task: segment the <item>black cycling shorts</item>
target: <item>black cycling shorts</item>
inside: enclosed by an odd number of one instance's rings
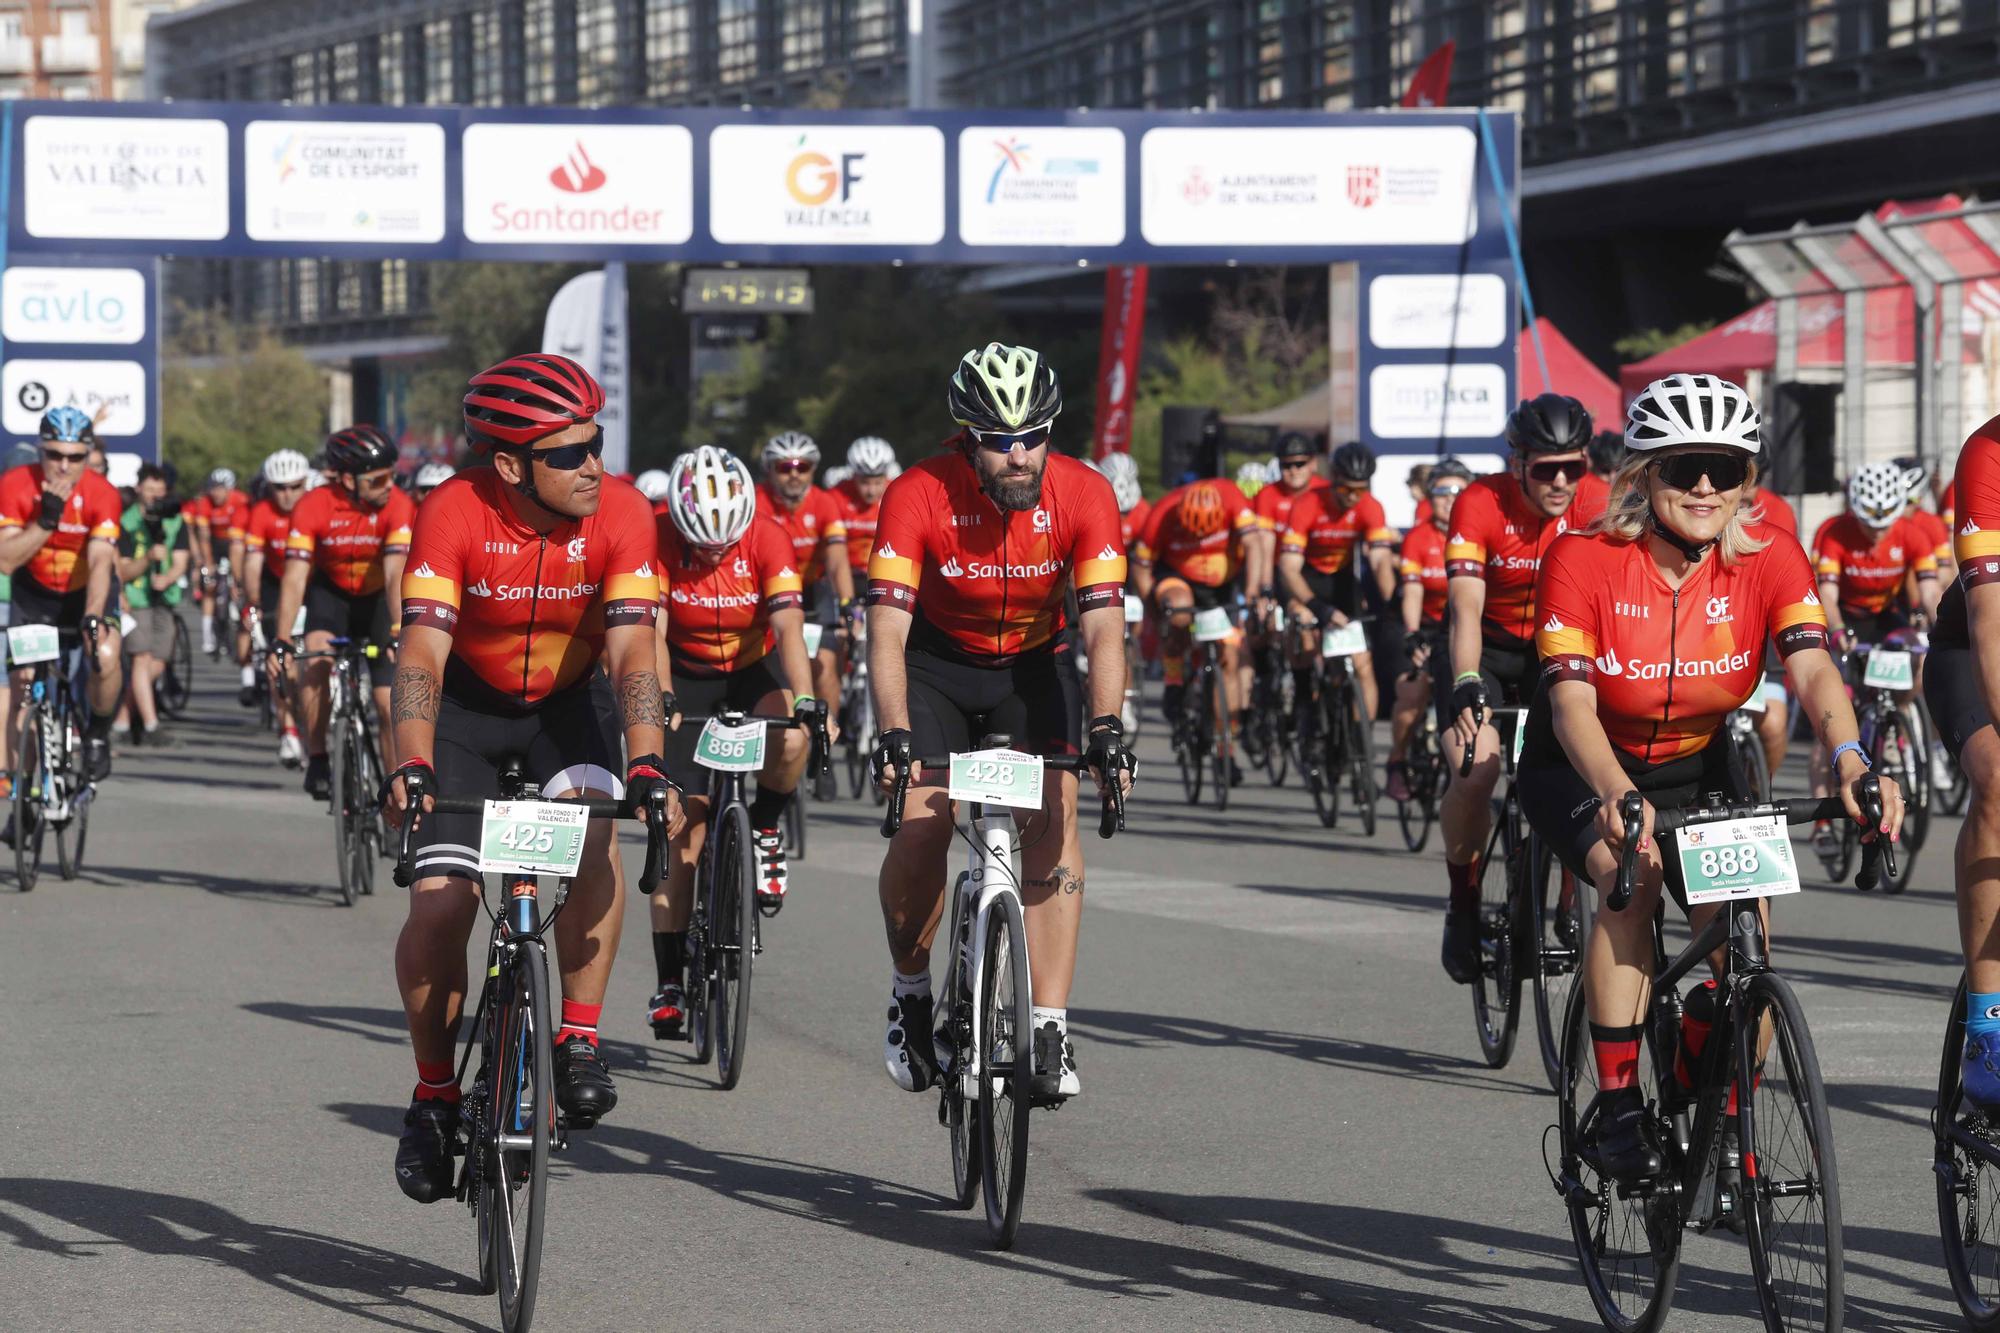
[[[806,608],[806,623],[818,625],[830,630],[836,628],[840,622],[838,595],[829,579],[823,578],[812,587]],[[822,639],[821,648],[830,652],[835,646],[830,636]]]
[[[1901,608],[1893,605],[1877,613],[1849,609],[1843,605],[1840,609],[1843,623],[1853,636],[1855,642],[1872,645],[1880,644],[1895,630],[1909,628],[1909,619]]]
[[[1082,726],[1083,692],[1071,649],[1065,642],[1000,666],[981,666],[910,649],[905,655],[910,723],[915,751],[919,758],[972,751],[988,735],[1006,735],[1012,748],[1031,754],[1072,755],[1079,752]]]
[[[1489,707],[1525,705],[1534,695],[1540,663],[1532,642],[1498,643],[1489,638],[1482,642],[1479,668]],[[1444,660],[1431,673],[1440,732],[1448,731],[1457,717],[1451,701],[1455,690],[1454,672],[1444,669]],[[1446,661],[1449,657],[1448,629],[1439,649]]]
[[[23,570],[15,573],[11,580],[11,625],[53,625],[64,630],[78,630],[84,615],[87,591],[81,588],[67,593],[60,593],[45,587]]]
[[[610,688],[601,673],[592,673],[587,682],[543,701],[535,711],[517,715],[496,714],[469,707],[447,692],[436,724],[434,762],[439,790],[447,796],[498,799],[500,766],[510,757],[520,756],[546,798],[577,788],[617,798],[623,795],[620,737],[611,722]],[[482,819],[477,815],[437,815],[424,818],[416,833],[415,867],[419,877],[450,876],[478,880],[477,851]]]
[[[1307,566],[1302,569],[1301,576],[1314,600],[1323,601],[1351,619],[1363,614],[1360,589],[1355,576],[1355,561],[1351,559],[1339,569],[1331,573],[1324,573]]]
[[[1168,608],[1159,600],[1159,594],[1170,581],[1191,591],[1193,611],[1200,612],[1221,608],[1236,609],[1242,598],[1234,585],[1210,586],[1193,582],[1178,574],[1168,573],[1156,583],[1153,596],[1154,609],[1164,614]]]
[[[767,655],[748,666],[729,673],[710,676],[684,675],[680,663],[672,664],[677,709],[686,716],[710,715],[720,706],[752,713],[768,694],[785,688],[775,672],[773,656]],[[694,764],[693,756],[703,723],[685,721],[678,730],[667,732],[665,757],[669,775],[688,792],[698,794],[707,791],[709,771]],[[766,740],[774,745],[783,735],[774,731]]]
[[[323,632],[357,642],[387,646],[393,642],[388,623],[386,591],[351,596],[315,573],[308,584],[305,601],[307,634]],[[371,683],[378,688],[387,688],[392,682],[393,665],[388,656],[384,654],[367,660]],[[273,637],[288,637],[289,627],[277,627]]]
[[[1994,724],[1981,688],[1975,651],[1966,647],[1937,647],[1934,641],[1924,668],[1923,697],[1941,739],[1955,761],[1960,760],[1964,747],[1975,733]]]

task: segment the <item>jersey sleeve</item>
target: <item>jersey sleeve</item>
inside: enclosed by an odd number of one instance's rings
[[[1357,503],[1357,531],[1360,541],[1366,545],[1393,549],[1396,543],[1396,534],[1387,523],[1385,511],[1377,498],[1371,494],[1362,497]]]
[[[1575,534],[1559,538],[1544,558],[1537,578],[1535,639],[1545,678],[1552,683],[1567,680],[1593,681],[1599,652],[1601,627],[1591,586],[1598,581],[1590,568],[1594,555],[1603,548],[1601,544]]]
[[[2000,418],[1994,418],[1969,438],[1957,462],[1956,472],[1946,500],[1954,522],[1952,543],[1962,582],[1967,589],[2000,581]],[[5,523],[13,508],[0,503],[0,523]],[[7,493],[0,484],[0,499]]]
[[[1797,541],[1780,535],[1754,558],[1759,561],[1767,615],[1766,631],[1774,641],[1781,659],[1805,649],[1828,647],[1827,621],[1815,585],[1813,571]]]
[[[651,627],[659,615],[662,584],[657,570],[660,563],[656,529],[649,505],[637,491],[618,486],[607,494],[609,510],[602,527],[610,542],[601,594],[606,628],[635,625]]]
[[[396,489],[386,507],[384,518],[384,533],[381,551],[384,556],[404,554],[410,549],[416,511],[415,502],[404,492]]]
[[[40,503],[39,490],[31,474],[31,467],[24,466],[8,470],[0,479],[0,529],[23,526],[36,517]]]
[[[1448,577],[1484,578],[1486,561],[1489,553],[1490,530],[1497,516],[1491,489],[1475,484],[1462,491],[1453,511],[1445,552]]]
[[[1165,497],[1151,508],[1139,530],[1132,557],[1137,563],[1149,565],[1153,562],[1159,546],[1161,529],[1167,517],[1178,505],[1168,502],[1176,499],[1178,492],[1174,492]]]
[[[1834,528],[1830,522],[1816,533],[1812,562],[1814,574],[1821,580],[1837,580],[1844,570],[1847,553]]]
[[[753,523],[749,540],[752,544],[751,556],[757,573],[759,590],[765,609],[770,612],[798,609],[804,606],[804,594],[801,576],[792,564],[792,549],[782,530],[774,523]]]
[[[1093,473],[1084,473],[1079,490],[1082,500],[1071,544],[1070,564],[1080,612],[1123,606],[1127,564],[1115,496],[1108,481]],[[1237,491],[1238,516],[1254,527],[1255,519]]]
[[[927,552],[926,529],[935,518],[931,511],[948,512],[942,496],[932,497],[927,474],[913,470],[894,480],[885,492],[879,515],[877,532],[868,567],[869,586],[866,596],[868,606],[882,605],[914,613],[921,572]]]
[[[88,530],[88,540],[115,542],[119,536],[123,507],[117,491],[107,482],[97,479],[100,484],[91,488],[86,503],[84,517]]]
[[[1938,576],[1939,567],[1937,543],[1923,525],[1915,522],[1908,522],[1908,548],[1911,552],[1910,568],[1919,580],[1935,580]]]
[[[820,542],[823,546],[838,542],[844,543],[846,536],[846,516],[844,504],[831,492],[822,491]]]
[[[1280,537],[1281,552],[1303,554],[1308,547],[1311,528],[1320,515],[1322,506],[1319,492],[1310,490],[1296,498],[1288,513],[1286,525]]]
[[[452,503],[427,504],[423,522],[412,539],[401,583],[403,625],[422,625],[454,635],[458,623],[469,529]],[[300,533],[296,522],[287,543],[289,553],[298,555],[292,544]],[[310,559],[310,545],[304,555]]]
[[[1267,531],[1277,530],[1276,513],[1280,486],[1274,483],[1267,485],[1258,492],[1253,502],[1253,508],[1260,528]]]
[[[313,492],[301,498],[293,511],[292,522],[285,542],[285,553],[288,560],[311,560],[315,550],[320,527],[329,506],[316,499],[322,492]]]
[[[1234,483],[1227,483],[1227,489],[1224,493],[1230,528],[1235,533],[1241,533],[1247,530],[1256,530],[1260,525],[1258,517],[1249,500]]]
[[[1426,527],[1421,525],[1412,528],[1402,541],[1400,550],[1399,579],[1404,584],[1421,584],[1423,567],[1421,544]]]

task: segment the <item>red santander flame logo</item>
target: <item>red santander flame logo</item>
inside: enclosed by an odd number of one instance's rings
[[[549,180],[557,188],[568,193],[589,193],[601,188],[607,181],[606,173],[592,161],[582,143],[578,141],[563,161],[550,172]]]

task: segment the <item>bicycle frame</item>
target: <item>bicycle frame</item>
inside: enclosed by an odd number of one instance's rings
[[[951,928],[953,951],[944,976],[943,994],[953,996],[962,993],[976,997],[982,994],[987,962],[985,939],[992,911],[1002,898],[1011,896],[1020,902],[1018,874],[1014,866],[1012,822],[1003,808],[997,819],[989,815],[983,803],[971,802],[965,819],[970,831],[966,873],[955,885]],[[976,1100],[984,1072],[985,1036],[983,1029],[983,1006],[976,1001],[971,1006],[970,1060],[967,1069],[950,1071],[960,1081],[961,1095]],[[960,969],[966,969],[963,993],[958,989]],[[1023,958],[1022,965],[1032,978],[1031,959]],[[963,934],[968,924],[972,932],[969,940]]]

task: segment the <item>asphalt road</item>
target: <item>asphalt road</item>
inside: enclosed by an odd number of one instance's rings
[[[955,1212],[934,1099],[897,1092],[879,1061],[889,968],[874,897],[881,847],[872,806],[816,807],[810,851],[757,969],[748,1072],[732,1094],[648,1034],[641,1012],[652,978],[642,905],[634,894],[603,1033],[622,1096],[616,1113],[557,1159],[538,1327],[553,1329],[946,1329],[976,1323],[1063,1328],[1583,1329],[1597,1327],[1540,1151],[1553,1108],[1527,1033],[1511,1067],[1490,1072],[1477,1057],[1466,992],[1444,980],[1436,961],[1443,879],[1438,851],[1407,855],[1386,815],[1377,839],[1319,829],[1297,788],[1243,787],[1226,817],[1183,805],[1153,725],[1129,836],[1087,846],[1087,912],[1073,1020],[1086,1093],[1061,1113],[1036,1115],[1025,1221],[1011,1254],[988,1249],[981,1214]],[[402,906],[390,884],[349,910],[334,900],[331,827],[206,667],[192,720],[171,751],[124,753],[95,813],[85,876],[20,894],[0,870],[0,1325],[8,1329],[442,1329],[493,1327],[496,1303],[472,1291],[473,1224],[460,1205],[411,1205],[394,1187],[389,1164],[412,1074],[390,960]],[[1850,1329],[1956,1328],[1958,1319],[1939,1262],[1927,1116],[1956,953],[1945,822],[1904,898],[1812,887],[1779,910],[1778,962],[1799,987],[1832,1089],[1846,1228]],[[1746,1330],[1759,1325],[1741,1242],[1690,1238],[1673,1327]]]

